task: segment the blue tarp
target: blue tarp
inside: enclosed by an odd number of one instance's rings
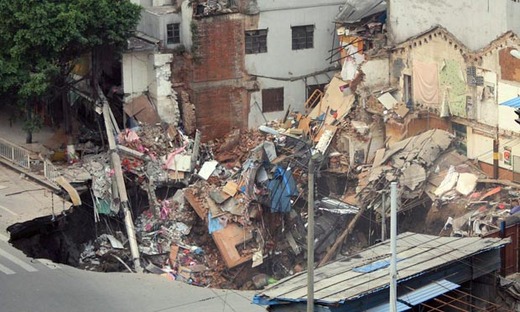
[[[270,191],[270,197],[269,195],[270,202],[271,212],[279,212],[286,213],[290,212],[291,208],[291,197],[298,195],[296,184],[290,168],[285,168],[277,166],[273,179],[269,181],[268,188]]]
[[[210,211],[209,213],[208,211],[208,228],[209,234],[211,234],[224,228],[223,224],[220,223],[219,218],[213,218]]]
[[[368,273],[384,268],[388,267],[390,264],[390,259],[384,259],[386,260],[382,260],[376,261],[360,267],[354,268],[353,271],[359,273]],[[403,259],[396,259],[396,262],[399,262]]]
[[[502,103],[499,105],[506,106],[514,108],[520,108],[520,97],[516,97],[516,98],[511,99]]]

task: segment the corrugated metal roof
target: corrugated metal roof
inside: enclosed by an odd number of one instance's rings
[[[359,298],[374,292],[388,287],[388,270],[377,270],[365,273],[361,272],[356,272],[352,269],[388,258],[390,248],[390,241],[388,240],[361,252],[354,256],[346,257],[326,265],[315,270],[314,297],[317,302],[327,304],[341,303]],[[397,263],[399,278],[398,282],[407,280],[428,271],[492,249],[498,248],[508,243],[508,239],[470,237],[471,238],[443,237],[406,232],[398,236],[397,246],[398,258],[402,260]],[[258,293],[257,296],[268,300],[272,299],[280,301],[306,301],[307,286],[306,271],[301,273],[288,277]]]
[[[387,303],[382,305],[366,310],[366,312],[386,312],[390,311],[390,308],[389,303]],[[397,302],[396,305],[396,311],[399,312],[406,311],[411,309],[410,307],[400,302]]]
[[[409,306],[415,306],[419,304],[427,301],[438,296],[460,287],[460,285],[451,282],[446,280],[439,280],[420,288],[413,291],[405,295],[398,297],[397,308],[397,312],[406,311],[412,308]],[[390,311],[389,302],[384,304],[367,310],[367,312],[383,312]]]
[[[399,299],[413,306],[417,305],[428,300],[455,289],[460,287],[460,285],[451,282],[447,280],[439,280],[428,285],[420,288],[409,293],[403,296],[400,296]]]
[[[346,23],[346,24],[358,22],[364,18],[380,12],[386,11],[387,6],[385,0],[347,0],[341,11],[337,14],[335,18],[335,22],[340,23]]]
[[[520,96],[515,98],[514,98],[504,102],[499,105],[501,105],[516,108],[520,108]]]

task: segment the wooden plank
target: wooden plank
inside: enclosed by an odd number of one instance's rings
[[[344,84],[346,83],[337,77],[334,77],[329,84],[325,93],[325,94],[320,102],[311,112],[308,117],[315,119],[320,116],[320,115],[329,111],[325,117],[325,124],[332,124],[335,120],[340,119],[350,111],[355,99],[355,95],[353,94],[344,95],[342,91],[340,90],[340,86],[346,85]]]
[[[248,241],[252,239],[252,235],[251,231],[247,231],[242,227],[238,226],[235,222],[227,225],[224,229],[217,231],[212,234],[214,240],[223,258],[225,263],[228,268],[232,268],[243,263],[248,261],[252,259],[252,255],[241,256],[236,248],[237,245]]]
[[[206,220],[208,211],[206,207],[203,204],[195,195],[192,189],[186,188],[184,194],[185,198],[193,209],[194,209],[197,214],[202,220]]]
[[[82,203],[81,199],[77,191],[63,176],[60,176],[55,179],[55,182],[66,190],[69,195],[74,206],[80,206]]]
[[[211,217],[214,218],[218,217],[225,214],[225,212],[217,205],[213,199],[208,197],[209,198],[205,198],[205,201],[211,213]]]

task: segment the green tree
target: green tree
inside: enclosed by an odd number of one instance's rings
[[[0,0],[0,94],[8,94],[17,101],[21,110],[25,112],[27,129],[37,130],[34,126],[37,122],[33,109],[36,103],[54,103],[61,101],[65,116],[67,113],[67,95],[77,81],[70,79],[70,75],[80,56],[91,55],[92,65],[89,77],[92,88],[97,85],[100,73],[98,63],[106,60],[107,51],[114,51],[116,54],[126,47],[127,40],[133,33],[140,17],[140,7],[127,0]]]

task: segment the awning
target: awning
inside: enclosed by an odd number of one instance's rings
[[[401,296],[397,299],[397,312],[406,311],[417,305],[448,292],[457,288],[461,286],[446,280],[439,280],[415,290],[405,295]],[[377,312],[390,311],[389,303],[385,303],[385,304],[372,308],[366,311],[373,312]]]
[[[509,100],[502,103],[499,105],[506,106],[514,108],[520,108],[520,96]]]

